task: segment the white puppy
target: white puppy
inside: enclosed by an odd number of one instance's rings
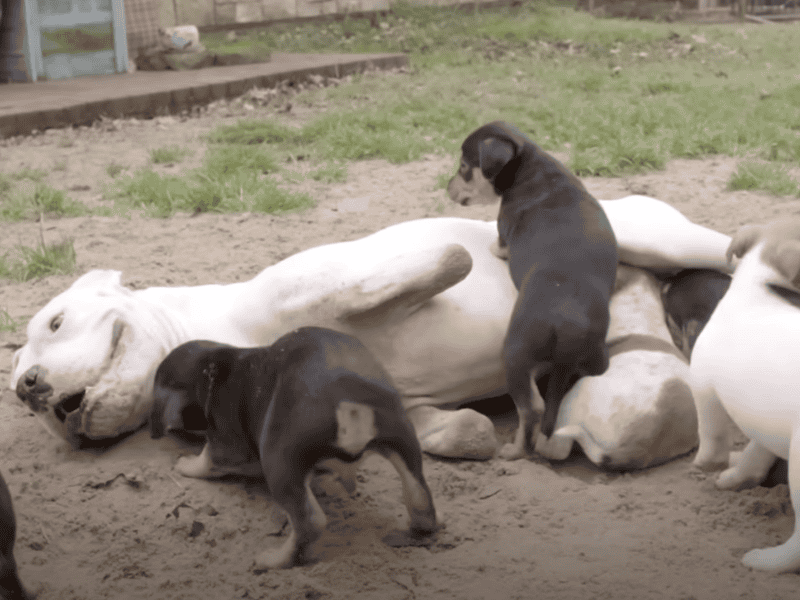
[[[691,381],[698,414],[700,446],[694,464],[705,469],[728,467],[717,479],[717,487],[736,490],[762,482],[777,456],[788,460],[788,478],[795,515],[800,514],[800,344],[800,220],[793,218],[763,226],[744,227],[735,236],[728,250],[728,258],[741,257],[729,289],[698,338],[692,354]],[[800,566],[800,532],[796,525],[794,534],[783,544],[772,548],[752,550],[744,555],[742,563],[753,568],[778,572],[797,570]],[[730,418],[751,440],[741,455],[731,452]]]
[[[500,350],[517,293],[504,262],[489,252],[496,235],[496,223],[455,218],[407,221],[358,240],[310,248],[269,267],[250,281],[236,284],[131,290],[121,285],[119,271],[89,272],[40,310],[28,325],[28,342],[14,356],[10,385],[61,437],[111,438],[141,426],[152,405],[152,374],[166,353],[184,341],[201,338],[242,346],[268,345],[291,329],[308,324],[326,327],[357,336],[385,366],[403,396],[403,402],[426,452],[449,457],[490,458],[498,445],[491,420],[471,409],[440,410],[504,392],[505,381]],[[674,269],[689,267],[727,268],[724,255],[730,238],[690,222],[680,212],[652,198],[637,196],[603,202],[619,244],[621,259],[647,268]]]

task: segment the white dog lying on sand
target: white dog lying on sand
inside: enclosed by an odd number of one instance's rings
[[[777,457],[788,459],[788,480],[796,521],[800,512],[800,354],[800,219],[792,218],[761,227],[743,227],[734,238],[727,255],[741,258],[728,290],[697,340],[692,355],[692,386],[698,414],[700,444],[694,464],[703,469],[726,467],[715,483],[722,489],[738,489],[755,486],[764,480]],[[800,531],[796,523],[793,535],[782,545],[747,552],[741,561],[751,568],[780,572],[800,570]],[[731,418],[751,440],[742,453],[731,453]]]
[[[454,218],[410,220],[358,240],[311,248],[275,264],[246,283],[132,290],[121,285],[118,271],[90,271],[39,311],[28,325],[28,341],[14,356],[10,386],[57,434],[74,441],[79,435],[101,440],[141,427],[151,407],[153,373],[162,358],[174,347],[188,340],[202,338],[243,346],[266,345],[300,325],[318,325],[349,333],[361,339],[385,366],[404,397],[404,404],[420,438],[423,450],[441,456],[483,458],[492,457],[498,445],[491,420],[471,409],[440,410],[505,392],[500,350],[516,295],[506,264],[489,252],[496,235],[496,223]],[[602,202],[619,242],[621,262],[656,269],[699,267],[728,269],[724,254],[729,237],[692,223],[666,203],[640,196]],[[650,432],[620,431],[594,437],[613,440],[639,436],[637,448],[651,447]],[[656,458],[659,462],[686,451],[681,441],[679,452],[667,442]],[[613,413],[586,427],[605,427],[614,421]],[[668,411],[659,418],[672,418]]]

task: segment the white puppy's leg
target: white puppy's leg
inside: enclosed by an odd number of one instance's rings
[[[498,443],[493,423],[489,418],[472,409],[444,410],[428,405],[421,405],[411,408],[407,408],[406,412],[413,425],[422,450],[430,454],[452,458],[489,459],[494,456]]]
[[[774,454],[756,442],[751,440],[741,454],[732,452],[730,461],[731,467],[722,472],[716,481],[716,485],[719,489],[738,490],[755,487],[765,479],[776,458]]]
[[[205,478],[213,476],[214,472],[213,464],[211,458],[209,444],[206,442],[200,454],[195,456],[186,456],[179,458],[175,465],[175,469],[184,476],[196,478]]]
[[[788,478],[792,503],[795,515],[795,530],[791,537],[782,545],[771,548],[753,550],[746,553],[742,559],[743,565],[756,569],[777,572],[795,571],[800,569],[800,530],[797,525],[797,520],[800,513],[800,429],[794,431],[791,441],[788,462]]]
[[[718,398],[714,389],[709,383],[701,386],[692,386],[692,390],[698,419],[699,448],[693,464],[700,469],[709,471],[724,468],[728,466],[729,453],[732,442],[731,435],[731,420]]]

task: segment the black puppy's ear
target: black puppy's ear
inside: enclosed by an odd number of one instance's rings
[[[511,141],[505,139],[494,137],[490,137],[481,141],[478,146],[479,162],[480,169],[488,181],[494,181],[500,172],[505,168],[508,163],[516,157],[517,151],[516,145]]]

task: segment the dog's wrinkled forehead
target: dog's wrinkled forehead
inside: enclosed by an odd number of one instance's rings
[[[521,151],[522,147],[527,143],[532,143],[527,137],[511,124],[501,121],[494,121],[479,128],[467,137],[462,145],[462,154],[465,160],[472,165],[479,165],[479,149],[481,141],[490,143],[494,140],[509,142],[514,145],[517,153]]]

